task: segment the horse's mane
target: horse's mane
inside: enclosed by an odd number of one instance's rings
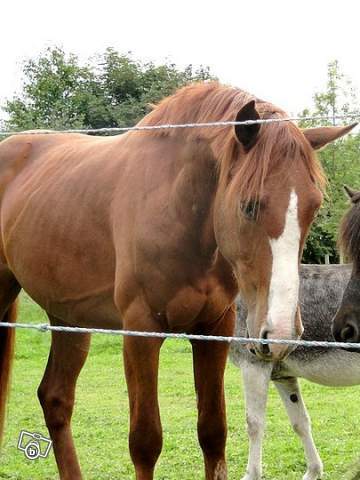
[[[347,257],[356,264],[358,269],[360,266],[360,202],[355,202],[345,215],[342,220],[340,227],[339,238],[339,244],[342,250]]]
[[[206,82],[193,84],[182,88],[173,95],[162,100],[138,125],[149,125],[199,123],[222,121],[234,121],[239,110],[252,99],[256,101],[256,108],[261,118],[283,118],[287,116],[285,112],[271,104],[258,99],[249,93],[233,87],[221,85],[217,82]],[[255,147],[251,149],[248,155],[244,156],[243,161],[237,162],[237,167],[241,173],[241,184],[237,189],[241,199],[252,199],[260,196],[266,177],[275,167],[278,174],[286,174],[289,170],[289,161],[298,161],[302,159],[313,181],[323,190],[325,182],[323,172],[321,167],[309,144],[299,128],[291,122],[262,124]],[[226,183],[231,169],[240,154],[240,146],[236,138],[233,127],[226,126],[222,127],[213,127],[159,130],[151,132],[156,135],[169,136],[177,136],[182,135],[188,139],[195,139],[204,138],[210,141],[215,156],[219,161],[220,183]]]

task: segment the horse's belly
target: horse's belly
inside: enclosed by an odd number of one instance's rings
[[[119,316],[114,303],[114,274],[100,269],[97,272],[87,267],[81,262],[73,261],[55,262],[51,259],[44,257],[37,262],[32,258],[30,250],[8,264],[23,289],[43,308],[50,314],[69,323],[75,323],[81,325],[99,323],[101,318],[104,323],[118,321]]]
[[[100,296],[94,296],[81,300],[64,303],[60,303],[52,302],[47,304],[46,309],[48,313],[65,323],[71,325],[88,328],[102,328],[119,329],[123,326],[121,317],[114,303],[111,295],[106,296],[102,295]]]
[[[11,233],[11,241],[6,246],[6,259],[7,265],[13,273],[23,289],[43,308],[50,314],[66,323],[81,326],[120,328],[121,324],[118,312],[114,303],[114,283],[115,279],[114,268],[114,255],[110,242],[102,242],[101,246],[95,242],[91,245],[91,236],[73,234],[64,242],[51,241],[42,231],[31,230],[30,225],[26,230],[20,221]],[[20,234],[24,229],[30,233],[26,236]]]
[[[328,386],[351,386],[360,384],[360,355],[357,353],[347,352],[343,350],[328,351],[330,352],[317,356],[312,360],[309,354],[309,360],[298,361],[290,357],[285,361],[286,367],[286,373],[292,376],[304,378],[312,382]]]
[[[36,289],[24,288],[24,289],[34,301],[48,313],[52,317],[57,320],[60,324],[89,328],[97,328],[118,329],[123,328],[123,324],[121,315],[114,302],[112,290],[100,293],[87,293],[77,298],[69,298],[61,301],[55,298],[50,299],[46,291],[40,292]]]
[[[98,221],[90,207],[90,200],[74,206],[62,196],[63,205],[54,205],[44,192],[44,197],[32,195],[24,208],[18,209],[20,200],[7,202],[3,208],[5,215],[3,215],[2,232],[4,257],[8,268],[12,271],[20,284],[29,295],[47,311],[53,315],[68,321],[71,315],[79,320],[88,316],[97,318],[102,311],[105,318],[114,318],[114,308],[115,255],[109,228],[105,221]],[[98,214],[100,218],[105,217],[105,213],[100,208]],[[20,193],[16,198],[22,199]]]

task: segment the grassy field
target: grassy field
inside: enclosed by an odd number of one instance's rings
[[[90,355],[79,379],[76,406],[73,419],[73,429],[85,480],[133,479],[134,475],[127,448],[128,407],[127,394],[122,365],[121,342],[118,337],[94,336]],[[196,411],[190,346],[182,341],[167,341],[162,350],[160,373],[160,398],[164,437],[164,448],[156,470],[156,479],[167,480],[191,480],[204,478],[201,452],[196,439]],[[41,410],[35,393],[44,371],[48,353],[50,334],[24,330],[17,332],[16,356],[5,438],[0,463],[0,479],[25,480],[48,480],[58,478],[52,452],[47,459],[27,460],[22,452],[16,449],[19,432],[23,429],[47,434]],[[331,389],[303,382],[303,393],[313,421],[314,437],[325,465],[325,480],[347,478],[344,474],[357,457],[360,447],[360,387],[345,389]],[[265,439],[264,470],[266,480],[300,480],[305,469],[304,458],[300,444],[291,429],[275,389],[271,388],[269,401],[267,431]],[[244,425],[244,408],[241,381],[239,371],[229,363],[226,373],[226,388],[229,430],[227,452],[230,479],[240,479],[245,470],[247,453],[247,440]],[[23,296],[19,322],[46,322],[45,314],[27,298]]]

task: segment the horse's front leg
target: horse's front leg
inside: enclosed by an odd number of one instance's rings
[[[205,466],[205,480],[227,480],[227,470],[225,456],[225,448],[227,432],[224,392],[224,371],[226,363],[229,345],[225,343],[213,341],[192,341],[195,384],[198,408],[198,434],[199,442],[203,451]],[[233,332],[234,312],[230,311],[226,314],[216,331],[211,331],[210,335],[220,335],[231,336]]]
[[[286,409],[294,431],[298,434],[303,444],[305,452],[307,464],[307,470],[302,480],[316,480],[322,477],[323,471],[323,465],[320,457],[318,453],[312,436],[311,425],[311,421],[304,403],[302,397],[299,385],[297,378],[289,378],[279,382],[274,382],[279,392]]]
[[[131,457],[135,467],[137,480],[153,480],[155,465],[162,449],[162,430],[159,411],[157,388],[158,382],[158,372],[159,354],[162,340],[151,338],[145,338],[125,337],[124,342],[124,362],[129,395],[130,415],[129,445]]]
[[[246,419],[249,442],[249,451],[247,469],[243,480],[260,480],[262,477],[262,442],[264,433],[265,425],[266,406],[270,379],[273,365],[254,358],[241,364],[243,379],[246,408]]]

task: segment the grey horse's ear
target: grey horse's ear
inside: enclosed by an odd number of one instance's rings
[[[343,187],[346,193],[353,204],[355,204],[359,202],[360,198],[360,191],[356,191],[345,185],[343,185]]]
[[[260,124],[251,124],[249,125],[235,125],[235,133],[238,140],[243,146],[247,152],[249,150],[255,145],[260,128]],[[235,121],[238,122],[244,122],[248,120],[259,120],[260,117],[255,107],[255,100],[251,100],[251,101],[241,108],[237,114]]]

